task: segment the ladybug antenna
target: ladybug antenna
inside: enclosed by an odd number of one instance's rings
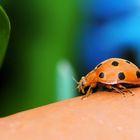
[[[72,76],[72,79],[78,84],[80,83]]]

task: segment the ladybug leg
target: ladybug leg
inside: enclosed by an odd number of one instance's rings
[[[132,91],[128,89],[124,86],[120,84],[117,84],[117,87],[120,88],[129,93],[133,96],[135,95]]]
[[[125,97],[126,97],[125,94],[125,92],[124,92],[118,88],[111,85],[105,85],[108,89],[112,89],[119,93],[120,93]]]
[[[84,100],[85,99],[92,94],[92,88],[91,85],[85,95],[80,99]]]

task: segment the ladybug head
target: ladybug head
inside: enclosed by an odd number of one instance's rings
[[[77,87],[79,90],[80,91],[83,93],[87,92],[85,90],[89,87],[95,87],[97,83],[97,77],[95,72],[94,71],[88,74],[84,77],[83,76],[79,82],[78,81],[78,86]]]
[[[85,77],[82,77],[80,81],[78,83],[78,87],[77,87],[79,90],[80,91],[83,93],[85,93],[84,89],[87,87],[87,81]]]

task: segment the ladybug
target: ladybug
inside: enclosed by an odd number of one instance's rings
[[[76,88],[80,89],[78,90],[85,94],[85,96],[83,96],[83,99],[91,94],[93,89],[94,89],[99,85],[100,85],[109,89],[115,90],[116,92],[121,93],[125,96],[125,92],[128,92],[134,95],[128,88],[127,90],[127,86],[139,86],[140,84],[140,70],[136,65],[129,61],[124,59],[118,58],[111,58],[102,62],[98,65],[90,72],[85,76],[84,75],[78,83],[78,87]],[[84,91],[88,88],[87,92]]]

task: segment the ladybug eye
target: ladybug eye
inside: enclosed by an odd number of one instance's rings
[[[81,85],[84,86],[84,82],[82,82]]]
[[[85,77],[82,77],[81,84],[82,87],[84,87],[86,83]]]

